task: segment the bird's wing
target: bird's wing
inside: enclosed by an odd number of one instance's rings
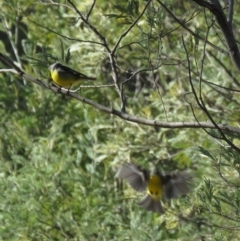
[[[178,171],[174,171],[162,177],[163,181],[163,186],[164,186],[163,190],[164,194],[164,197],[168,199],[175,198],[181,195],[186,194],[191,190],[191,185],[192,175],[191,175],[185,171],[180,172]]]
[[[86,79],[90,78],[85,75],[75,70],[74,70],[67,66],[63,65],[61,65],[61,69],[62,67],[63,72],[70,72],[71,73],[77,77],[82,78],[86,78]]]
[[[142,169],[138,166],[132,163],[127,163],[129,162],[125,163],[121,166],[116,175],[116,177],[121,178],[126,180],[134,190],[141,192],[146,190],[149,173],[147,170],[143,169]]]

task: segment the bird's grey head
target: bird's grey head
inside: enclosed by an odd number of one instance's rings
[[[52,70],[61,66],[61,63],[57,62],[49,66],[49,70]]]
[[[153,166],[152,167],[150,173],[152,175],[158,174],[161,175],[161,173],[158,169],[156,165],[155,165]]]

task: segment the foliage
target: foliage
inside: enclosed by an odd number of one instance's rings
[[[1,73],[0,110],[1,117],[0,138],[0,240],[184,240],[232,240],[238,240],[239,205],[239,153],[228,146],[225,141],[216,139],[219,134],[217,130],[185,128],[164,128],[147,126],[125,121],[113,115],[106,114],[67,96],[52,92],[9,73]],[[88,20],[106,40],[107,45],[112,52],[121,35],[123,38],[116,50],[115,55],[119,84],[136,74],[122,86],[127,99],[127,114],[166,122],[209,121],[208,115],[198,106],[191,87],[191,83],[216,122],[236,127],[239,121],[238,111],[239,105],[237,89],[239,85],[236,79],[237,73],[230,60],[215,49],[210,47],[180,26],[157,1],[151,1],[143,15],[128,33],[122,36],[129,28],[145,8],[147,1],[130,0],[122,2],[101,0],[96,2]],[[105,46],[100,44],[100,39],[78,15],[69,1],[11,1],[1,1],[0,51],[12,58],[29,74],[43,80],[50,81],[48,65],[58,60],[66,63],[73,68],[82,70],[84,74],[97,77],[96,85],[112,84],[112,67]],[[167,213],[161,216],[141,210],[136,204],[142,194],[137,194],[124,183],[114,178],[115,172],[119,164],[130,160],[148,168],[156,165],[162,170],[169,171],[188,168],[194,175],[194,189],[189,195],[170,202],[163,202]],[[211,27],[212,16],[192,2],[180,2],[175,8],[176,2],[168,1],[166,5],[182,21],[197,34],[207,37],[214,44],[218,45],[221,33],[216,24]],[[114,87],[90,88],[84,87],[77,93],[98,103],[120,109],[121,103],[118,93]],[[89,1],[74,1],[76,8],[86,17],[92,5]],[[238,146],[238,134],[225,135]],[[187,60],[184,42],[190,59],[190,66]],[[188,71],[190,67],[193,72],[190,80]],[[7,68],[1,62],[0,68]],[[237,39],[239,32],[235,30]]]

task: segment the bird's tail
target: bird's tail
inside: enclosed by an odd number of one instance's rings
[[[146,194],[138,203],[138,205],[149,211],[150,211],[162,214],[164,213],[163,207],[162,206],[160,200],[157,201],[151,198],[152,197],[148,194]]]

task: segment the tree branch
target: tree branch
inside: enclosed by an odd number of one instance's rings
[[[198,97],[194,86],[192,81],[191,72],[190,61],[189,56],[184,40],[183,36],[182,39],[182,40],[185,51],[186,52],[187,60],[189,68],[189,77],[190,85],[196,101],[201,110],[205,113],[208,118],[215,127],[216,130],[218,130],[221,136],[221,140],[222,139],[232,147],[232,148],[240,153],[240,148],[233,144],[233,142],[228,139],[225,135],[224,132],[215,121],[211,115],[206,107],[201,95],[201,81],[202,73],[201,71],[200,78],[200,97]],[[215,138],[218,138],[216,137],[215,137],[206,130],[204,126],[202,126],[204,131]],[[204,55],[205,57],[205,52],[206,42],[204,45]],[[203,69],[203,61],[202,63],[202,67]],[[199,125],[201,125],[200,121],[199,123],[198,121]],[[207,34],[208,36],[208,31]],[[202,69],[200,70],[202,71]],[[209,29],[208,30],[209,32]],[[204,57],[203,58],[204,60]]]
[[[197,128],[219,129],[223,132],[231,134],[235,134],[240,135],[240,128],[224,125],[217,125],[217,126],[209,122],[198,122],[200,123],[194,122],[164,122],[156,120],[147,119],[140,117],[132,115],[127,114],[112,108],[102,105],[91,100],[81,96],[75,93],[69,92],[68,90],[59,88],[59,87],[52,86],[48,84],[44,81],[35,78],[25,73],[20,69],[12,63],[11,64],[10,60],[0,52],[0,60],[6,65],[11,67],[16,70],[16,74],[20,77],[24,79],[39,85],[44,88],[48,89],[54,92],[61,94],[68,95],[73,98],[85,103],[99,110],[108,114],[112,114],[118,117],[127,121],[139,124],[156,127],[169,128],[171,129],[176,128],[180,129],[181,128]],[[13,73],[13,69],[8,72]]]
[[[168,9],[165,4],[164,4],[159,0],[157,0],[160,5],[172,16],[174,20],[178,23],[193,36],[196,38],[197,38],[202,41],[207,43],[208,45],[221,52],[222,53],[226,54],[224,55],[229,55],[229,53],[223,49],[215,45],[207,40],[203,37],[197,34],[190,29],[183,23]],[[194,1],[196,0],[192,0]],[[202,0],[198,0],[200,1]]]
[[[198,0],[192,0],[195,2],[199,5],[203,7],[208,8],[210,11],[215,17],[224,36],[227,44],[230,57],[238,72],[240,72],[240,54],[237,43],[234,36],[231,25],[228,21],[224,13],[218,0],[211,0],[211,2],[210,3],[206,1]]]
[[[228,0],[229,5],[228,16],[227,20],[230,26],[232,27],[233,13],[234,0]]]
[[[67,0],[79,16],[82,21],[96,34],[102,43],[102,44],[105,48],[109,56],[111,66],[112,70],[112,75],[116,90],[121,100],[121,111],[125,112],[126,100],[126,99],[121,89],[120,88],[118,81],[118,77],[116,67],[115,59],[113,54],[108,45],[104,36],[88,21],[77,8],[71,0]]]

